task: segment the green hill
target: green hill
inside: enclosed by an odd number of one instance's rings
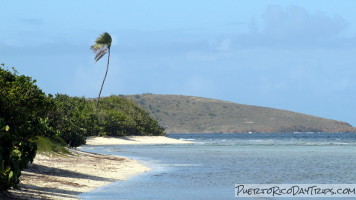
[[[197,97],[177,95],[162,95],[145,94],[141,95],[127,95],[126,97],[133,100],[150,113],[165,128],[167,133],[235,133],[258,132],[356,132],[356,128],[347,123],[294,112],[277,109],[256,106],[246,105],[212,99]]]

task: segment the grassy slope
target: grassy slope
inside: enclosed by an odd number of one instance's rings
[[[149,111],[153,117],[157,119],[164,128],[165,126],[167,133],[185,133],[189,132],[202,133],[211,133],[222,132],[226,133],[239,132],[292,132],[296,131],[301,132],[355,132],[355,129],[347,123],[293,112],[282,110],[255,106],[245,105],[223,101],[211,99],[196,97],[177,95],[159,95],[145,94],[143,95],[130,95],[125,97],[132,99],[145,109]]]
[[[47,138],[41,136],[37,138],[36,144],[37,142],[37,153],[41,154],[50,155],[56,155],[65,154],[69,154],[69,152],[65,145],[56,143]]]

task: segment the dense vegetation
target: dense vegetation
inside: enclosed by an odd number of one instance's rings
[[[51,109],[52,103],[46,99],[49,98],[36,86],[34,81],[29,77],[16,75],[16,72],[11,72],[0,68],[0,151],[0,191],[7,190],[8,188],[16,186],[19,182],[19,178],[22,170],[26,167],[28,163],[33,161],[36,153],[36,144],[35,142],[36,136],[42,132],[44,127],[42,119],[46,118],[47,110]]]
[[[101,100],[99,106],[101,109],[98,113],[100,128],[100,133],[104,135],[115,136],[142,135],[164,135],[164,129],[160,126],[158,122],[151,117],[149,113],[140,107],[135,103],[131,100],[126,99],[124,96],[112,96],[106,97]]]
[[[71,147],[76,147],[85,144],[85,140],[87,136],[119,136],[142,135],[164,135],[164,129],[159,125],[157,121],[150,117],[149,113],[138,106],[132,101],[120,96],[113,96],[102,98],[98,108],[96,108],[94,100],[88,100],[83,97],[72,97],[58,93],[54,99],[55,104],[55,108],[49,115],[48,121],[50,126],[57,131],[59,136]]]
[[[100,103],[100,107],[96,107],[94,99],[88,99],[59,94],[55,96],[45,94],[41,89],[36,86],[36,81],[30,77],[18,74],[15,70],[6,70],[3,64],[0,68],[0,191],[5,191],[12,187],[16,187],[19,182],[19,178],[23,169],[35,158],[37,147],[37,143],[41,144],[41,151],[48,149],[53,149],[56,151],[63,151],[63,146],[76,147],[85,144],[86,137],[100,135],[117,136],[140,135],[164,135],[164,129],[144,110],[138,106],[132,101],[120,96],[114,96],[103,98]]]
[[[125,96],[131,99],[150,112],[152,116],[158,120],[161,125],[165,127],[167,132],[176,133],[217,133],[221,132],[228,133],[267,132],[356,132],[356,128],[347,123],[288,111],[263,107],[246,105],[211,99],[178,95],[161,95],[146,94],[142,95],[137,95]]]

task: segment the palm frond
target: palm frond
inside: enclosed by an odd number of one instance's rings
[[[110,35],[111,34],[109,34],[106,32],[105,32],[102,34],[97,38],[95,43],[98,44],[104,45],[108,47],[109,48],[111,47],[112,39]]]
[[[99,51],[105,47],[104,45],[99,44],[95,44],[90,47],[94,54],[95,53]]]
[[[96,39],[95,44],[94,43],[91,47],[91,51],[92,50],[94,54],[95,52],[95,59],[94,57],[95,62],[97,62],[109,51],[111,46],[112,40],[111,35],[106,32],[105,32],[102,34]]]
[[[97,62],[109,51],[107,50],[109,49],[105,48],[103,49],[96,54],[95,59],[94,57],[95,62]]]

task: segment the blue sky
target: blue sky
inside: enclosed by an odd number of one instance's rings
[[[354,11],[356,0],[206,0],[202,1],[194,0],[165,1],[161,0],[140,1],[130,0],[108,0],[99,2],[91,0],[38,0],[24,1],[5,1],[1,2],[0,62],[16,68],[20,73],[32,76],[46,93],[64,93],[74,96],[94,97],[98,94],[105,71],[105,60],[94,63],[94,57],[89,47],[101,33],[108,32],[113,36],[112,56],[109,74],[103,92],[104,96],[114,94],[139,94],[144,93],[192,95],[220,99],[239,103],[284,109],[348,122],[356,126],[355,104],[356,92],[356,15]]]

